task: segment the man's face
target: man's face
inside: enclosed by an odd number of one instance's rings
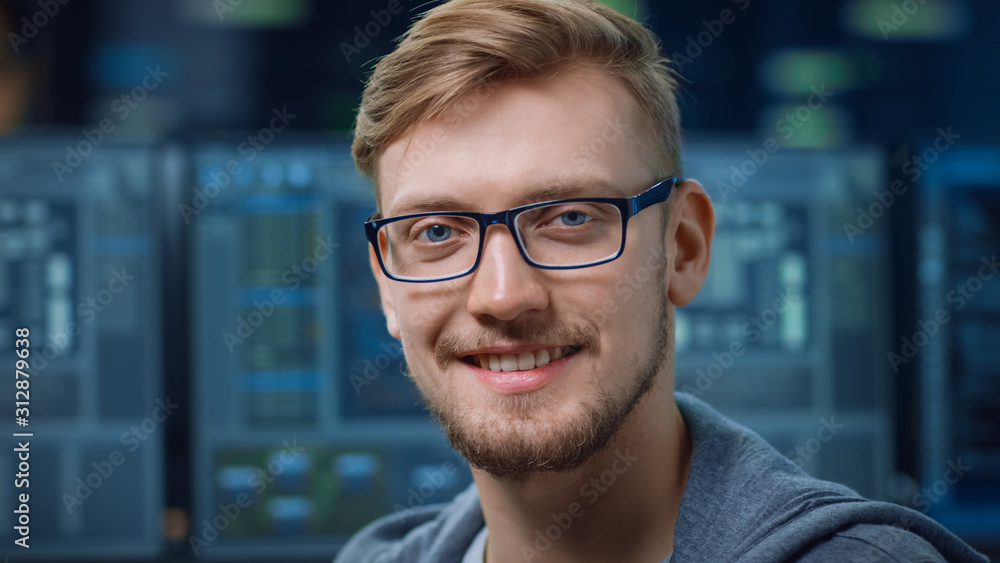
[[[484,232],[485,244],[479,268],[469,276],[445,282],[412,283],[389,281],[374,264],[391,333],[403,342],[407,364],[431,411],[440,419],[452,444],[474,466],[498,477],[517,478],[535,472],[577,468],[605,445],[660,374],[666,373],[668,310],[662,213],[658,206],[630,219],[623,256],[607,264],[572,270],[544,270],[531,267],[521,258],[509,229],[499,224]],[[431,210],[495,212],[534,202],[573,197],[623,197],[636,195],[658,181],[640,156],[635,101],[621,83],[596,71],[562,73],[556,78],[504,85],[471,95],[445,118],[421,124],[389,146],[379,161],[381,209],[386,217]]]

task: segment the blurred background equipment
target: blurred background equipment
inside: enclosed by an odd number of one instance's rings
[[[872,147],[818,150],[784,149],[776,141],[753,149],[754,142],[712,142],[692,140],[685,145],[685,173],[700,180],[717,203],[717,225],[708,280],[694,302],[676,311],[676,388],[700,397],[728,415],[762,434],[773,446],[814,475],[846,484],[867,497],[885,498],[888,479],[893,467],[892,433],[893,387],[883,352],[890,345],[889,226],[881,221],[853,240],[845,235],[843,225],[855,220],[857,206],[866,206],[874,193],[889,183],[883,154]]]
[[[436,4],[404,0],[337,3],[314,0],[173,0],[161,2],[0,0],[0,271],[0,366],[14,363],[13,327],[30,326],[36,361],[32,375],[32,550],[14,547],[13,513],[0,512],[0,556],[35,561],[329,560],[348,537],[373,518],[447,500],[470,482],[470,474],[429,417],[404,369],[400,345],[386,333],[360,223],[375,209],[369,186],[352,167],[348,136],[365,77],[416,16]],[[646,0],[607,0],[608,4],[651,25],[682,77],[679,99],[686,136],[684,176],[700,179],[716,205],[718,229],[709,281],[697,300],[677,313],[677,388],[695,394],[759,432],[808,472],[929,514],[993,557],[1000,556],[1000,454],[996,430],[1000,286],[994,278],[1000,230],[1000,75],[990,70],[1000,55],[999,4],[988,0],[846,0],[808,5],[790,0],[716,0],[683,4]],[[18,488],[0,486],[2,507],[12,506]],[[14,475],[14,457],[6,456],[0,468]]]
[[[13,336],[16,328],[29,327],[31,348],[26,428],[17,426],[10,411],[12,432],[31,432],[29,486],[16,489],[12,478],[0,490],[4,511],[0,513],[2,553],[15,553],[15,501],[22,492],[30,494],[31,556],[53,561],[61,554],[99,556],[111,551],[133,557],[157,555],[162,549],[160,526],[164,504],[164,425],[175,410],[165,389],[162,349],[164,338],[161,316],[161,212],[160,153],[141,145],[105,147],[89,156],[88,164],[58,183],[51,169],[52,156],[61,157],[72,137],[0,140],[0,333],[11,336],[0,339],[0,359],[12,371],[16,360]],[[0,466],[8,476],[18,474],[18,459],[9,455],[0,457]],[[14,377],[10,378],[10,409],[14,409]],[[23,438],[7,438],[10,452]]]
[[[194,535],[205,543],[205,556],[330,555],[332,543],[349,537],[362,523],[393,512],[400,514],[428,503],[447,501],[471,482],[471,475],[427,415],[415,387],[404,377],[401,345],[387,333],[376,286],[368,265],[367,241],[356,232],[374,209],[369,185],[355,170],[347,142],[336,140],[299,142],[283,139],[282,145],[268,148],[250,158],[239,154],[236,142],[198,141],[190,146],[184,194],[192,194],[189,245],[192,290],[194,438]]]
[[[998,537],[1000,517],[1000,432],[1000,414],[994,398],[1000,396],[1000,371],[996,360],[1000,342],[1000,296],[998,246],[1000,239],[1000,146],[963,146],[942,155],[922,179],[914,237],[917,253],[918,320],[900,338],[900,354],[905,360],[907,343],[919,355],[912,360],[919,380],[918,410],[924,414],[922,438],[922,491],[913,497],[922,507],[929,507],[937,518],[956,532],[987,541]],[[937,148],[929,141],[918,148],[929,155]]]

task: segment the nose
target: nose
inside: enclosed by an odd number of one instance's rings
[[[472,276],[471,287],[468,300],[468,309],[471,314],[478,317],[487,316],[500,320],[509,321],[532,311],[544,310],[548,304],[548,291],[541,281],[543,271],[529,265],[522,257],[511,232],[504,225],[491,225],[484,234],[484,249],[479,266]]]

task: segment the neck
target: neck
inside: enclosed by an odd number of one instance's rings
[[[540,473],[518,481],[496,479],[480,470],[473,471],[489,533],[487,548],[487,561],[543,560],[552,562],[589,560],[624,561],[660,561],[672,552],[674,530],[690,464],[692,446],[686,427],[669,389],[661,380],[640,402],[607,447],[582,466],[570,472]]]

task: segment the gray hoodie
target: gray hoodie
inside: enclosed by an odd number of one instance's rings
[[[789,561],[920,561],[979,562],[988,560],[940,525],[919,512],[893,504],[866,500],[845,486],[812,478],[752,431],[728,419],[703,402],[679,391],[674,396],[693,440],[691,467],[674,534],[674,550],[670,563],[747,561],[760,562]],[[384,517],[363,528],[339,553],[334,563],[377,562],[458,563],[485,522],[474,483],[448,504],[423,507],[404,514]]]

